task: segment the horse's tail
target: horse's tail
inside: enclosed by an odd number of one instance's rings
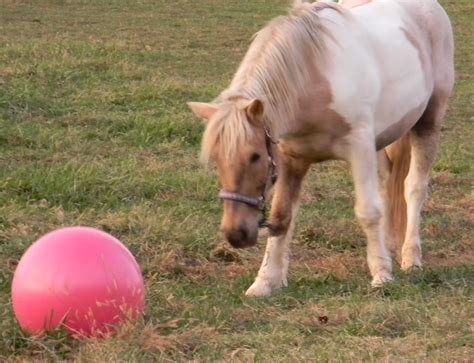
[[[389,202],[389,216],[391,223],[391,230],[397,245],[393,246],[394,252],[399,253],[405,237],[407,224],[407,208],[404,193],[404,182],[409,170],[411,155],[411,147],[408,133],[407,134],[389,146],[384,149],[391,163],[391,172],[387,184],[387,191]]]

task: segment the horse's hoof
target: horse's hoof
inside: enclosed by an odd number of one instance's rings
[[[251,297],[261,297],[270,296],[273,290],[272,289],[268,283],[255,281],[247,290],[245,294],[246,296]]]
[[[409,253],[404,254],[402,253],[401,271],[408,272],[419,270],[423,269],[422,268],[421,254],[413,253],[409,254]]]
[[[401,255],[401,267],[400,265],[401,270],[405,272],[409,272],[419,270],[422,268],[422,256],[420,248],[417,246],[409,248],[403,249]]]
[[[422,271],[423,269],[421,261],[418,261],[414,263],[403,263],[406,261],[402,261],[401,268],[401,270],[405,272],[406,273],[414,273],[418,271]]]
[[[393,281],[394,280],[392,275],[391,274],[391,273],[385,271],[381,271],[374,276],[371,283],[372,288],[379,288],[383,286],[385,284]]]
[[[271,284],[265,281],[262,281],[256,280],[248,289],[245,294],[246,296],[251,297],[262,297],[269,296],[277,289],[273,288],[272,288]]]

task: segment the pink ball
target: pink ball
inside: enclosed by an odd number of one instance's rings
[[[113,327],[130,318],[137,318],[144,310],[144,287],[143,278],[139,267],[133,256],[123,244],[111,235],[93,228],[83,227],[70,227],[57,230],[45,235],[28,248],[22,257],[16,269],[12,284],[12,299],[13,309],[20,326],[31,335],[53,330],[62,324],[68,332],[75,336],[102,336],[113,331]]]

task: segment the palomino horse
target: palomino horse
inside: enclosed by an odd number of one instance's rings
[[[224,210],[221,229],[226,239],[235,247],[251,246],[256,243],[261,212],[275,172],[277,176],[268,226],[269,236],[263,261],[255,281],[245,294],[252,296],[265,296],[287,284],[289,251],[302,181],[312,163],[333,159],[346,160],[350,165],[355,187],[355,213],[367,237],[367,258],[373,286],[377,287],[392,279],[391,253],[401,246],[401,269],[406,270],[421,266],[421,247],[419,234],[420,212],[427,192],[428,176],[434,160],[442,122],[454,81],[452,29],[448,17],[436,0],[360,0],[364,5],[354,6],[355,0],[346,0],[350,7],[327,2],[307,3],[297,2],[288,16],[279,17],[258,32],[228,88],[212,103],[188,103],[193,112],[207,122],[202,144],[202,157],[205,162],[215,162],[219,176]]]

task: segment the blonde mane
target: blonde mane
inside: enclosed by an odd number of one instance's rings
[[[221,93],[215,101],[219,106],[219,110],[210,121],[203,136],[201,155],[203,162],[207,163],[216,144],[220,147],[219,153],[230,159],[237,152],[240,146],[252,137],[253,131],[246,117],[244,109],[250,100],[257,99],[262,100],[264,107],[264,123],[275,137],[289,131],[288,121],[294,120],[298,105],[298,98],[304,91],[313,63],[309,63],[307,59],[317,59],[320,64],[324,61],[325,41],[330,35],[318,12],[328,8],[341,12],[340,8],[330,3],[318,2],[310,4],[297,1],[288,15],[276,18],[256,34],[229,87]]]

